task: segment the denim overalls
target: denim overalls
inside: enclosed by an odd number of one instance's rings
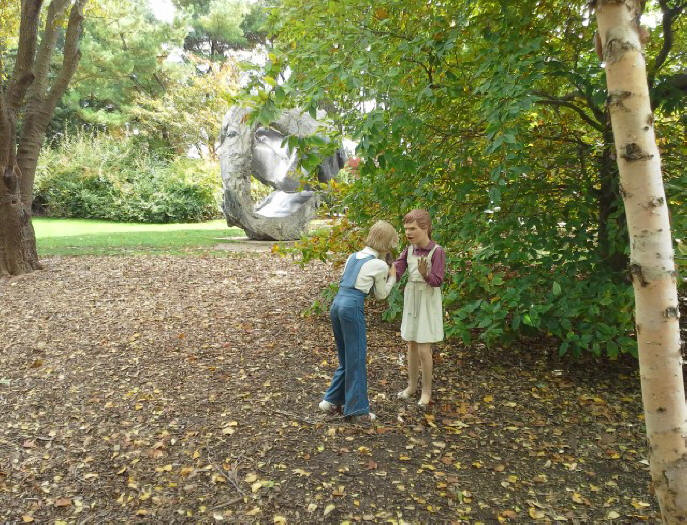
[[[344,416],[355,416],[369,413],[369,403],[367,393],[366,350],[366,328],[364,310],[364,299],[366,294],[353,287],[363,264],[375,257],[370,255],[361,259],[356,259],[356,254],[352,254],[349,258],[340,282],[339,290],[330,308],[330,317],[338,351],[339,366],[335,371],[331,384],[324,397],[325,400],[337,406],[344,405]]]

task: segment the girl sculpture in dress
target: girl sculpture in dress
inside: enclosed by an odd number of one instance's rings
[[[419,367],[422,373],[422,386],[419,406],[427,406],[431,401],[433,365],[431,344],[443,340],[443,322],[441,286],[445,272],[445,253],[442,247],[431,239],[432,224],[430,214],[424,209],[414,209],[405,215],[403,223],[406,237],[410,243],[395,262],[391,274],[400,278],[407,269],[409,274],[404,293],[404,303],[400,337],[407,342],[408,387],[398,393],[398,398],[407,399],[414,395],[417,389]]]

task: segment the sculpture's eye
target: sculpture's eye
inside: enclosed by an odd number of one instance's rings
[[[234,130],[231,130],[226,132],[225,137],[230,138],[234,137],[238,135],[238,132]]]

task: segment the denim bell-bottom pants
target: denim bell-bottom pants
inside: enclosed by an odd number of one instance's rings
[[[364,310],[364,301],[365,295],[357,289],[341,287],[330,308],[330,318],[338,352],[339,365],[334,374],[331,384],[324,397],[326,401],[336,405],[344,405],[344,416],[351,416],[369,413],[369,402],[367,392],[366,350],[366,328]]]

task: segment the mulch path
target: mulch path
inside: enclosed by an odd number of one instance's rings
[[[225,257],[84,257],[47,259],[46,270],[0,282],[0,362],[0,521],[48,523],[243,523],[358,522],[423,523],[566,522],[570,523],[659,521],[650,486],[636,363],[626,359],[615,363],[558,361],[544,341],[504,350],[448,343],[435,347],[435,404],[425,411],[394,396],[404,386],[403,349],[397,325],[380,322],[382,306],[368,303],[370,402],[379,419],[379,425],[359,425],[319,413],[316,407],[337,363],[326,313],[307,317],[301,314],[339,272],[322,263],[301,267],[269,253],[230,253]]]

